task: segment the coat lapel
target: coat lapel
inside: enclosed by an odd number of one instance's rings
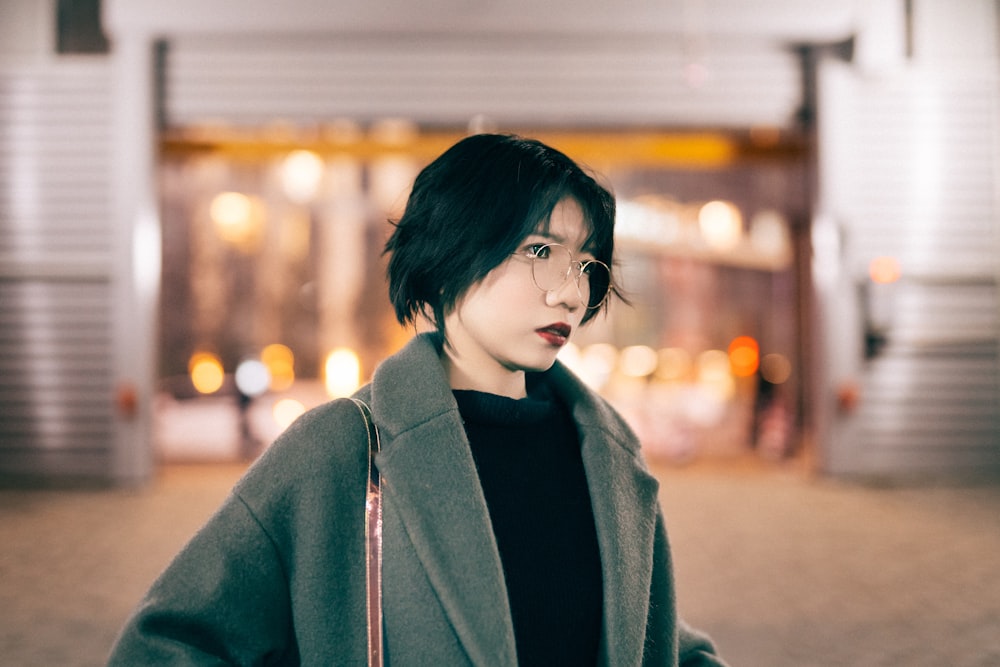
[[[459,639],[474,664],[516,665],[516,647],[501,563],[481,486],[459,414],[432,341],[423,335],[378,369],[372,383],[371,405],[384,445],[377,461],[383,480],[385,502],[393,505]]]
[[[376,461],[382,474],[386,501],[392,503],[462,644],[474,664],[516,666],[516,647],[501,563],[481,485],[458,412],[431,336],[421,335],[380,366],[372,381],[370,401],[384,446]],[[651,582],[658,483],[642,466],[634,435],[612,409],[583,386],[558,363],[549,376],[571,408],[581,436],[581,445],[601,555],[604,598],[604,626],[601,641],[602,665],[639,664],[642,660]]]

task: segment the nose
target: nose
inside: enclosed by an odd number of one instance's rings
[[[571,313],[584,306],[580,294],[573,276],[568,275],[559,287],[546,291],[545,294],[546,304],[554,307],[564,305]]]

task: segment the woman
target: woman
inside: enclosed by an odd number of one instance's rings
[[[710,642],[677,619],[668,542],[657,501],[657,483],[644,469],[635,435],[612,409],[555,359],[576,329],[594,317],[618,291],[612,278],[614,198],[565,155],[539,142],[503,135],[476,135],[460,141],[422,171],[387,246],[390,296],[400,323],[415,324],[425,316],[434,326],[381,364],[357,397],[370,404],[383,446],[375,462],[383,480],[383,652],[389,665],[721,665]],[[115,646],[111,664],[363,664],[366,656],[364,515],[360,508],[367,479],[367,429],[354,404],[341,399],[309,412],[280,437],[239,483],[229,499],[152,587]]]

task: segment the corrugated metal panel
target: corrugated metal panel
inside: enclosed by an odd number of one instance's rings
[[[984,73],[912,68],[887,77],[854,78],[841,71],[831,72],[837,83],[826,93],[842,98],[829,104],[834,113],[821,150],[829,146],[840,158],[831,160],[827,181],[836,181],[834,201],[828,202],[846,230],[846,265],[858,280],[865,280],[867,262],[878,255],[898,257],[903,279],[878,291],[890,323],[887,346],[859,369],[863,395],[855,429],[843,432],[836,458],[846,473],[942,473],[1000,470],[1000,215],[997,200],[998,82],[994,67],[984,68]]]
[[[110,71],[104,61],[66,60],[35,68],[0,69],[0,473],[39,476],[81,476],[104,477],[108,476],[113,432],[111,358],[111,257],[113,241],[110,225]]]
[[[842,210],[849,218],[865,222],[854,234],[866,250],[900,257],[910,273],[950,275],[967,272],[996,276],[995,167],[996,80],[994,74],[977,76],[914,69],[889,78],[866,80],[854,99],[852,117],[840,120],[848,124],[853,167],[843,175],[853,196],[842,201]]]
[[[88,275],[108,275],[112,238],[109,225],[110,197],[110,77],[107,67],[96,64],[67,63],[52,67],[0,72],[0,270],[6,274],[27,272],[38,276],[53,272],[62,275],[78,270]]]
[[[692,50],[681,37],[619,36],[476,35],[472,34],[412,36],[396,35],[283,39],[181,37],[170,42],[166,63],[166,115],[169,125],[182,126],[219,120],[240,125],[268,124],[280,119],[304,124],[344,117],[364,122],[385,117],[407,117],[421,123],[463,125],[475,114],[483,114],[503,125],[620,125],[635,124],[713,126],[788,125],[800,100],[800,73],[794,54],[769,41],[736,39],[699,43]],[[691,77],[704,76],[700,86]],[[690,69],[693,61],[705,69]]]

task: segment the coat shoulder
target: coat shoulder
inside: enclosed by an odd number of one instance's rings
[[[266,500],[270,504],[292,496],[297,498],[335,494],[340,490],[363,486],[367,477],[368,451],[368,428],[359,408],[351,399],[337,399],[314,408],[299,418],[269,446],[267,450],[250,468],[233,491],[252,507]]]

